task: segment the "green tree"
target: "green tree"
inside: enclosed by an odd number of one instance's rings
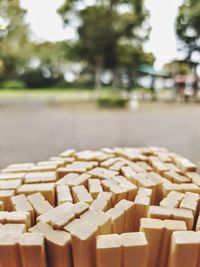
[[[78,33],[79,39],[76,45],[76,50],[80,59],[88,64],[93,71],[95,79],[95,86],[98,90],[101,85],[100,77],[103,69],[111,69],[113,72],[113,77],[118,76],[118,72],[121,62],[119,53],[120,49],[119,48],[124,42],[133,47],[140,47],[142,42],[147,38],[149,30],[146,20],[147,15],[147,11],[144,9],[143,0],[96,0],[94,6],[86,6],[80,10],[76,10],[81,1],[75,0],[65,0],[64,4],[59,11],[62,16],[64,23],[69,24],[69,15],[72,11],[77,13],[80,20],[80,24],[78,28]],[[143,35],[139,34],[139,30],[143,25]],[[127,11],[123,11],[122,7],[126,10]]]
[[[185,50],[187,59],[191,59],[192,54],[195,50],[195,52],[199,52],[200,50],[200,1],[198,0],[185,0],[183,4],[179,9],[179,13],[177,17],[176,24],[176,31],[179,38],[182,42],[182,48]]]
[[[28,28],[24,21],[24,16],[25,18],[26,11],[21,9],[20,5],[19,0],[1,0],[0,3],[0,74],[3,79],[11,79],[15,78],[19,73],[23,71],[23,66],[26,64],[28,55],[30,48],[29,44],[27,40]]]

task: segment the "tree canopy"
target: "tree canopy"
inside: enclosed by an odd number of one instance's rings
[[[148,37],[149,32],[148,17],[148,12],[144,9],[143,0],[96,0],[94,5],[84,6],[84,8],[79,9],[80,0],[65,0],[64,4],[59,10],[65,24],[69,23],[68,15],[72,12],[77,15],[80,20],[80,23],[77,30],[79,39],[76,45],[77,53],[79,55],[80,59],[87,63],[93,71],[96,83],[96,87],[100,87],[100,78],[103,69],[108,69],[113,71],[113,78],[117,72],[118,77],[119,75],[119,69],[131,70],[143,61],[145,57],[149,58],[149,54],[146,55],[142,48],[142,44]],[[153,61],[153,57],[151,57],[151,64]],[[142,35],[140,32],[142,27]],[[121,53],[123,53],[123,59]]]
[[[176,24],[176,31],[178,36],[182,43],[182,48],[186,51],[187,55],[187,59],[191,59],[193,52],[200,52],[200,1],[198,0],[185,0],[183,4],[179,9],[179,13],[177,17]]]

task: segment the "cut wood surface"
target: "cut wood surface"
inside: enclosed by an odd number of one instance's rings
[[[104,148],[98,151],[86,150],[78,152],[72,149],[68,149],[58,155],[37,163],[17,163],[9,165],[0,171],[0,267],[200,267],[200,197],[200,178],[197,167],[187,159],[167,150],[161,147],[117,148]]]

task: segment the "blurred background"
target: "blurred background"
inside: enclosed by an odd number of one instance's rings
[[[189,158],[200,166],[200,98],[199,94],[200,60],[200,0],[53,0],[0,0],[0,168],[12,162],[24,162],[44,160],[67,148],[75,148],[79,150],[118,146],[164,146]]]

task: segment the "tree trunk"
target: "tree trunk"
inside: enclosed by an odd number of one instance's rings
[[[100,95],[102,85],[101,83],[102,67],[102,61],[100,60],[98,60],[95,67],[95,93],[97,97]]]
[[[117,69],[114,69],[113,72],[112,87],[114,89],[118,88],[119,86],[119,74]]]

